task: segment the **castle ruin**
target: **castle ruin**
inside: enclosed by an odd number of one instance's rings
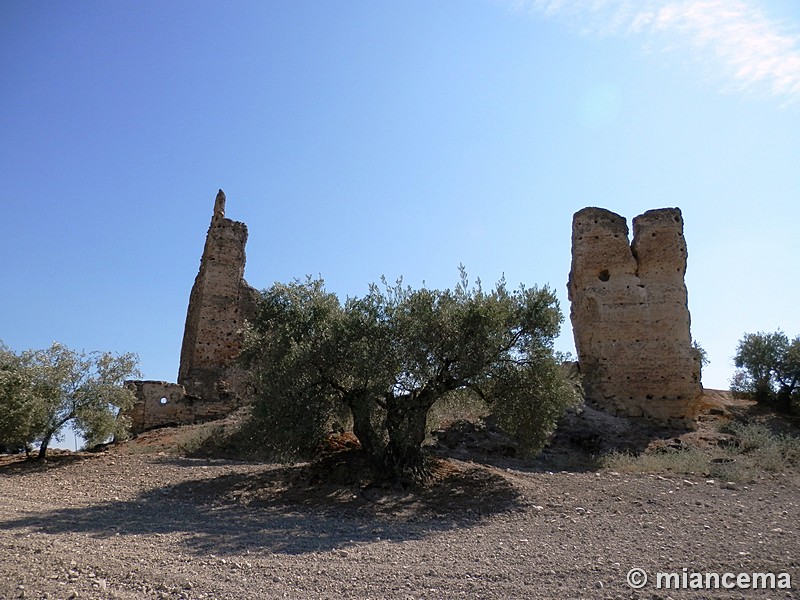
[[[231,364],[241,351],[241,337],[239,333],[245,320],[253,316],[258,292],[244,280],[245,248],[248,235],[247,227],[244,223],[225,218],[225,193],[219,189],[198,273],[191,291],[180,359],[178,383],[184,386],[188,394],[209,400],[221,400],[227,392],[225,386],[237,383],[232,381]]]
[[[629,230],[624,218],[608,210],[590,207],[575,213],[572,227],[572,262],[568,285],[573,331],[587,401],[614,414],[635,417],[646,417],[671,426],[690,426],[696,417],[701,393],[699,353],[692,347],[685,275],[687,256],[681,211],[676,208],[651,210],[633,219],[633,241],[629,242]]]
[[[692,347],[685,275],[687,254],[681,211],[676,208],[651,210],[633,219],[633,239],[631,243],[625,218],[602,208],[586,208],[573,215],[572,262],[568,285],[573,331],[587,401],[616,415],[648,418],[672,426],[690,426],[697,415],[701,390],[699,353]],[[248,396],[244,375],[234,363],[242,345],[241,328],[254,314],[259,293],[244,280],[247,225],[225,217],[225,193],[218,191],[198,273],[189,300],[177,383],[158,381],[128,381],[138,400],[129,414],[133,434],[164,425],[188,424],[218,418],[236,409]]]
[[[129,415],[132,422],[131,431],[137,433],[157,426],[185,424],[217,418],[234,410],[247,395],[243,374],[233,363],[241,350],[241,329],[246,319],[254,315],[258,294],[244,279],[245,249],[248,234],[246,224],[225,218],[226,196],[220,189],[217,195],[198,274],[191,291],[184,333],[177,384],[160,381],[128,381],[138,400]]]

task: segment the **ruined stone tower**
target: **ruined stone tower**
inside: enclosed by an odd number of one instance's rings
[[[195,423],[219,418],[231,412],[248,400],[243,373],[234,365],[241,348],[241,329],[245,320],[254,316],[259,293],[243,280],[247,229],[246,224],[225,218],[226,195],[220,189],[215,200],[214,210],[198,272],[189,299],[177,384],[161,381],[130,381],[125,383],[136,395],[136,402],[127,415],[130,420],[132,433],[136,434],[156,427]]]
[[[633,219],[633,242],[629,243],[627,223],[623,217],[602,208],[586,208],[574,214],[572,234],[572,266],[568,284],[573,330],[587,400],[615,414],[651,418],[663,423],[679,426],[689,425],[696,416],[701,392],[699,355],[692,347],[685,275],[687,255],[681,211],[676,208],[651,210]]]
[[[180,360],[178,383],[184,386],[188,394],[207,400],[219,399],[229,385],[234,385],[229,368],[241,349],[240,331],[246,318],[252,317],[257,292],[243,279],[245,264],[245,249],[248,233],[244,223],[225,218],[225,193],[219,189],[215,202],[214,210],[198,272],[190,296]]]

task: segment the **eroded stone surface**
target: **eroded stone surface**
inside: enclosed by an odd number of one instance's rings
[[[132,422],[132,431],[136,433],[158,426],[190,423],[214,418],[228,413],[240,405],[247,395],[243,375],[233,362],[241,351],[241,330],[246,319],[252,318],[259,293],[243,279],[246,258],[245,249],[248,232],[245,224],[225,217],[226,196],[220,189],[217,195],[198,274],[191,291],[181,353],[178,384],[153,381],[129,381],[137,396],[137,404],[129,414]]]
[[[257,292],[243,279],[245,264],[245,248],[248,232],[245,224],[225,218],[225,195],[221,189],[216,197],[214,212],[207,236],[199,271],[191,291],[181,355],[178,383],[184,386],[189,394],[208,400],[220,398],[223,393],[220,388],[220,382],[228,382],[228,371],[232,363],[241,351],[241,336],[239,332],[247,318],[251,317],[254,311]]]
[[[602,208],[586,208],[574,214],[572,240],[572,266],[568,285],[573,329],[587,400],[615,414],[651,418],[674,425],[689,425],[696,416],[701,392],[699,355],[692,347],[686,286],[684,282],[687,254],[681,211],[676,208],[651,210],[633,219],[633,242],[629,243],[627,223],[623,217]]]
[[[126,384],[136,395],[137,401],[133,409],[128,415],[131,420],[131,433],[136,434],[158,427],[187,424],[212,420],[226,415],[239,406],[238,398],[233,396],[208,401],[187,394],[185,389],[182,385],[168,382],[147,380],[148,381],[131,381]]]

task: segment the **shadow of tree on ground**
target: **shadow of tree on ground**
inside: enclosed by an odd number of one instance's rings
[[[90,461],[96,458],[94,454],[82,453],[74,453],[70,451],[61,452],[57,450],[49,452],[44,459],[38,459],[34,453],[29,458],[22,454],[0,455],[0,476],[6,477],[27,475],[32,473],[43,472],[50,470],[64,468],[76,463]]]
[[[395,541],[421,539],[438,532],[471,527],[496,514],[521,509],[525,502],[514,485],[500,474],[485,468],[448,464],[440,469],[435,484],[413,492],[388,487],[335,484],[315,479],[309,465],[293,467],[268,467],[256,473],[234,473],[210,479],[193,479],[173,485],[150,489],[132,500],[104,501],[88,507],[71,507],[36,513],[0,522],[3,531],[30,530],[47,534],[82,533],[101,539],[113,536],[176,534],[189,552],[223,555],[248,551],[299,554],[337,549],[377,539]]]

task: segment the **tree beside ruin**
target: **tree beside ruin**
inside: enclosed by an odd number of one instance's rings
[[[771,333],[760,332],[753,334],[747,332],[739,342],[734,360],[737,368],[731,383],[731,390],[741,397],[746,397],[783,411],[789,411],[800,402],[800,336],[791,339],[781,330]]]
[[[331,419],[344,409],[352,420],[352,428],[377,478],[416,482],[425,479],[427,473],[422,445],[426,436],[426,417],[434,403],[450,394],[470,394],[488,404],[498,423],[532,453],[541,449],[566,406],[576,400],[576,388],[568,381],[552,348],[563,318],[554,293],[546,287],[508,290],[502,280],[490,291],[483,290],[479,282],[470,286],[462,269],[462,279],[453,290],[415,289],[401,285],[372,285],[366,295],[341,302],[317,279],[274,285],[263,292],[257,315],[247,330],[243,360],[251,372],[256,394],[255,418],[262,420],[265,444],[294,454],[311,451],[329,429]]]
[[[132,391],[123,386],[126,380],[139,375],[137,355],[130,353],[116,355],[110,352],[79,353],[55,341],[50,347],[42,350],[28,350],[17,354],[0,344],[0,445],[10,449],[29,449],[31,445],[39,444],[38,458],[44,458],[52,441],[61,439],[63,428],[68,425],[85,438],[88,447],[100,443],[114,436],[125,436],[129,419],[124,415],[133,405],[135,398]]]

